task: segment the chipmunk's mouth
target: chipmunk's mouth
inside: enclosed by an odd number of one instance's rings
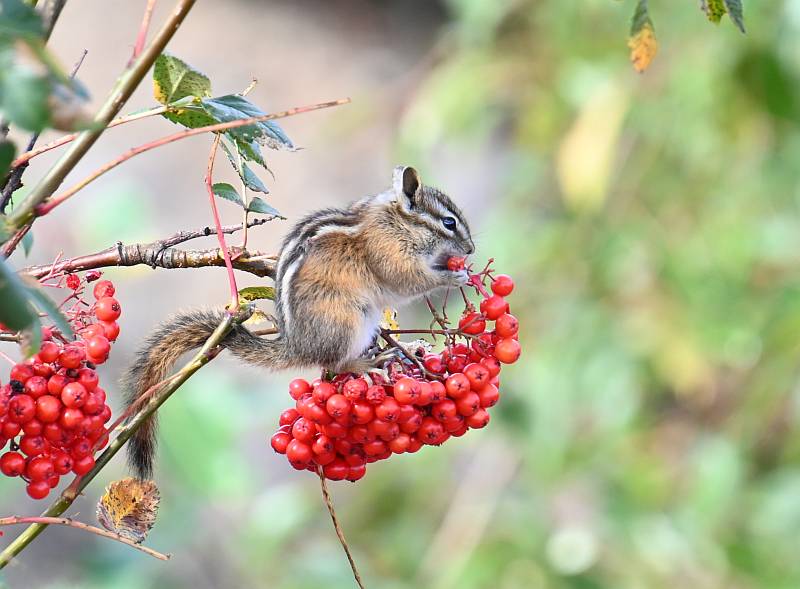
[[[445,251],[434,258],[430,268],[440,272],[451,272],[456,273],[460,270],[452,270],[447,262],[452,258],[465,258],[463,252],[459,252]]]

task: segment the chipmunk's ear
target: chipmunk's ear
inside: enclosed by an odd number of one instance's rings
[[[393,181],[393,185],[395,193],[398,197],[403,196],[413,205],[418,191],[420,189],[421,183],[418,172],[412,167],[397,166],[394,170]]]

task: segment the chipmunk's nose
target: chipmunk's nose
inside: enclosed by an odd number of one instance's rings
[[[475,247],[474,243],[471,238],[465,242],[464,246],[464,250],[466,255],[470,255],[474,253],[475,251]]]

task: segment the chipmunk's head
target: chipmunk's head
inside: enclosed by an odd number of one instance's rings
[[[417,171],[412,167],[399,166],[394,169],[392,191],[395,204],[400,213],[406,215],[411,222],[409,232],[414,234],[413,238],[429,256],[434,270],[447,270],[447,259],[454,256],[464,256],[472,254],[475,248],[467,222],[462,212],[447,195],[435,188],[423,184]]]

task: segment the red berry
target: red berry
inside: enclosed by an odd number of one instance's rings
[[[458,412],[456,404],[452,399],[446,399],[433,405],[431,411],[432,416],[439,421],[443,422],[454,417]]]
[[[317,436],[312,445],[312,452],[315,454],[322,454],[334,452],[334,445],[332,440],[326,435],[322,434]]]
[[[88,393],[83,385],[78,382],[71,382],[64,386],[61,393],[61,401],[66,407],[73,408],[79,408],[84,405],[88,396]]]
[[[290,434],[282,432],[279,432],[274,434],[271,438],[270,442],[272,447],[277,453],[284,454],[286,453],[288,445],[292,439]]]
[[[435,403],[442,400],[446,399],[446,390],[445,386],[442,382],[438,381],[430,381],[431,399],[431,403]]]
[[[457,399],[468,393],[471,387],[469,379],[462,373],[456,373],[448,378],[445,383],[445,387],[448,395],[452,398]]]
[[[493,293],[504,297],[509,295],[513,291],[514,283],[511,277],[507,275],[497,275],[491,285],[491,289]]]
[[[92,455],[88,455],[81,458],[75,460],[73,464],[72,472],[80,476],[87,474],[95,465],[95,460]]]
[[[292,427],[292,436],[299,441],[307,443],[311,443],[314,439],[317,433],[316,427],[311,421],[302,417],[295,421]]]
[[[26,462],[24,457],[19,452],[5,452],[0,458],[0,472],[9,477],[19,476],[25,472]]]
[[[86,437],[80,437],[71,444],[69,451],[70,455],[76,460],[83,458],[92,454],[92,445]]]
[[[23,393],[12,398],[9,403],[7,418],[12,421],[18,424],[23,424],[35,417],[35,400],[30,396]]]
[[[363,449],[365,453],[368,457],[372,457],[380,455],[387,451],[388,447],[384,441],[377,439],[363,444]]]
[[[342,480],[346,478],[349,473],[350,468],[344,460],[336,459],[323,467],[323,473],[326,478],[332,480]]]
[[[2,423],[2,434],[3,438],[8,439],[12,439],[18,435],[21,430],[21,425],[15,421],[11,421],[7,419]]]
[[[104,359],[109,354],[110,348],[109,340],[104,336],[95,336],[86,341],[86,347],[87,355],[92,358],[99,358]]]
[[[481,359],[480,363],[487,367],[489,371],[491,377],[496,377],[499,373],[501,369],[500,362],[494,357],[487,357],[482,359]]]
[[[85,416],[81,409],[75,408],[67,408],[62,411],[59,422],[62,427],[66,429],[73,429],[79,425]]]
[[[465,367],[464,374],[468,379],[473,390],[478,390],[488,383],[491,377],[488,369],[483,365],[479,363],[473,363]]]
[[[121,308],[119,302],[112,297],[107,296],[99,299],[95,305],[95,316],[102,321],[115,321],[121,314]]]
[[[459,321],[459,328],[463,333],[476,335],[484,332],[486,326],[486,322],[479,312],[471,312],[463,315]]]
[[[494,356],[501,362],[507,364],[514,363],[520,357],[521,349],[519,342],[513,339],[507,338],[505,339],[501,339],[495,346]]]
[[[99,378],[95,370],[88,368],[81,368],[78,373],[78,382],[89,392],[94,391],[99,382]]]
[[[457,401],[456,405],[457,407],[458,413],[466,417],[473,415],[481,408],[480,396],[474,392],[469,392]]]
[[[447,260],[447,269],[453,272],[457,272],[464,269],[465,265],[466,258],[453,256]]]
[[[72,274],[68,274],[65,281],[67,288],[73,290],[77,290],[80,286],[80,278],[76,275]]]
[[[76,369],[80,367],[85,358],[85,354],[84,349],[75,345],[72,345],[65,348],[59,355],[58,362],[62,367],[69,369]]]
[[[425,417],[418,431],[417,436],[419,440],[426,444],[437,444],[444,435],[445,433],[444,429],[441,423],[430,417]]]
[[[349,413],[351,408],[350,402],[342,394],[334,394],[327,400],[326,405],[327,412],[334,418],[346,417]]]
[[[366,471],[366,464],[355,466],[350,466],[348,474],[346,478],[349,481],[354,482],[360,479],[365,475]]]
[[[52,375],[49,379],[47,384],[48,392],[52,395],[56,396],[60,396],[62,390],[65,385],[71,382],[69,378],[62,374],[57,374]]]
[[[21,451],[29,457],[36,456],[43,454],[49,445],[42,436],[37,436],[25,435],[20,438],[19,447]]]
[[[502,338],[512,337],[518,333],[519,325],[517,318],[513,315],[505,313],[496,319],[495,328],[496,333]]]
[[[355,378],[357,379],[350,380],[345,383],[343,387],[343,393],[346,398],[352,401],[365,399],[365,395],[369,387],[368,383],[362,378]]]
[[[475,429],[479,429],[485,427],[489,423],[490,419],[489,413],[484,409],[480,409],[474,414],[466,418],[466,422],[469,427]]]
[[[481,312],[490,320],[495,320],[508,311],[508,304],[503,297],[494,294],[493,296],[483,300],[480,305]]]
[[[320,404],[325,404],[330,397],[336,394],[336,387],[328,382],[322,382],[314,387],[312,395],[315,401]]]
[[[105,280],[101,280],[94,285],[93,291],[93,295],[96,300],[106,297],[112,297],[115,293],[115,289],[111,281]]]
[[[494,406],[499,401],[499,392],[496,386],[489,383],[485,387],[478,391],[481,407],[486,408]]]
[[[298,400],[304,395],[311,392],[311,387],[307,381],[303,379],[299,378],[292,380],[289,384],[289,391],[290,395],[294,400]]]
[[[104,335],[109,341],[114,342],[117,338],[120,332],[120,327],[116,321],[99,321],[99,325],[102,327]]]
[[[393,393],[396,401],[401,404],[410,404],[415,402],[419,399],[420,393],[420,386],[418,382],[412,378],[404,377],[399,380],[394,384]]]
[[[295,421],[299,418],[299,412],[294,408],[289,408],[282,412],[279,419],[279,425],[293,425]]]
[[[350,417],[350,421],[355,424],[365,424],[374,419],[374,411],[373,406],[366,402],[356,401],[352,403]]]
[[[318,454],[314,454],[313,462],[321,466],[324,466],[334,461],[337,457],[337,453],[333,451],[329,452],[325,452]]]
[[[28,461],[25,475],[32,481],[45,481],[55,474],[53,461],[49,457],[37,456],[32,458]]]
[[[68,473],[72,470],[74,463],[73,459],[68,453],[61,451],[56,451],[51,456],[54,466],[55,473],[58,475],[64,475]]]
[[[27,484],[26,489],[27,494],[33,499],[39,500],[46,498],[52,488],[47,480],[40,480],[38,481],[33,481]]]
[[[313,456],[311,446],[293,438],[289,443],[286,449],[286,454],[289,461],[295,468],[300,469],[305,468],[310,462]]]
[[[375,408],[375,413],[376,417],[385,421],[397,421],[400,416],[400,406],[396,400],[391,397],[387,397],[382,403]]]
[[[34,371],[30,366],[23,364],[17,364],[10,370],[9,381],[16,380],[23,384],[30,378],[34,375]]]
[[[423,364],[428,371],[437,374],[443,373],[445,368],[444,363],[441,356],[437,354],[430,354],[425,356],[423,360]]]
[[[34,436],[38,436],[42,434],[43,428],[43,423],[35,417],[22,425],[22,430],[25,435]]]
[[[50,341],[46,341],[42,343],[38,355],[42,362],[49,363],[53,362],[57,359],[61,349],[59,345],[54,342]]]
[[[392,440],[388,442],[389,449],[396,454],[400,454],[406,452],[410,444],[411,439],[409,434],[401,433]]]
[[[383,386],[377,385],[373,385],[366,390],[365,396],[366,400],[371,404],[378,405],[382,403],[386,397],[386,394]]]

